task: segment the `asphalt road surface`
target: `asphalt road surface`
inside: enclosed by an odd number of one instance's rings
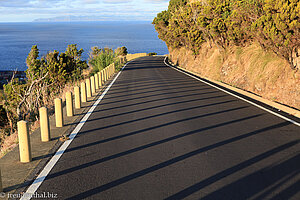
[[[57,195],[58,199],[114,199],[125,200],[194,199],[213,199],[217,200],[230,199],[300,199],[300,127],[248,103],[192,78],[165,65],[162,57],[143,57],[132,62],[126,67],[85,124],[79,133],[39,188],[37,193],[49,192]]]

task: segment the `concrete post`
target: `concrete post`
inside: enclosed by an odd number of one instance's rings
[[[109,66],[107,66],[106,69],[107,81],[109,78]]]
[[[96,77],[92,76],[90,78],[91,83],[91,87],[92,95],[95,95],[96,93],[95,82],[95,78]]]
[[[103,82],[105,85],[106,80],[105,69],[103,69]]]
[[[109,78],[109,73],[108,70],[109,72],[109,67],[106,67],[106,80],[110,79]]]
[[[74,116],[73,104],[73,100],[72,93],[70,92],[66,92],[66,106],[67,116],[70,117]]]
[[[56,98],[55,101],[55,115],[56,123],[56,127],[63,127],[63,112],[62,103],[62,99],[58,98]]]
[[[108,74],[108,67],[105,68],[106,77],[106,81],[109,79]]]
[[[0,170],[0,192],[3,192],[2,180],[1,169]]]
[[[82,82],[81,85],[81,102],[87,102],[86,86],[85,82]]]
[[[106,69],[107,79],[108,81],[109,77],[109,65]]]
[[[74,87],[75,101],[75,107],[76,109],[80,109],[81,107],[80,92],[80,90],[78,86],[76,86]]]
[[[96,90],[100,89],[99,88],[99,80],[97,72],[94,76],[95,76],[95,82]]]
[[[109,65],[108,72],[108,76],[110,79],[111,75],[111,69],[112,65],[113,64]]]
[[[105,70],[101,70],[101,80],[103,86],[104,84],[104,75],[103,71]]]
[[[24,163],[31,162],[32,159],[31,154],[31,150],[29,132],[28,125],[26,121],[20,121],[17,123],[18,131],[19,146],[20,156],[20,162]]]
[[[50,139],[50,131],[49,120],[48,111],[46,107],[42,107],[39,109],[40,121],[40,126],[41,136],[41,140],[42,142],[46,142],[50,141],[51,137]]]
[[[96,74],[98,74],[99,84],[99,89],[101,89],[102,85],[102,83],[101,72],[100,71]]]
[[[86,85],[87,97],[92,97],[91,88],[91,82],[89,78],[87,79],[86,80]]]
[[[105,83],[105,79],[104,68],[101,72],[102,76],[102,80],[104,86]]]

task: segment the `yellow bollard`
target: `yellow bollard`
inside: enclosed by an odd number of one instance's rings
[[[99,88],[99,80],[97,72],[94,76],[95,76],[95,82],[96,90],[100,89]]]
[[[75,107],[76,109],[80,109],[81,107],[80,92],[80,90],[78,86],[76,86],[74,87],[75,101]]]
[[[107,74],[108,80],[110,77],[109,71],[110,67],[110,64],[107,68]]]
[[[100,70],[98,73],[99,83],[99,89],[101,89],[102,85],[102,78]]]
[[[104,74],[102,69],[101,71],[101,79],[102,87],[104,84]]]
[[[82,82],[81,85],[81,102],[87,102],[86,86],[85,82]]]
[[[109,79],[109,75],[108,71],[109,71],[107,66],[106,70],[106,74],[107,80]]]
[[[31,150],[29,132],[28,125],[26,121],[20,121],[17,123],[18,131],[19,146],[20,156],[20,162],[24,163],[31,162],[32,157],[31,156]]]
[[[73,105],[73,100],[72,93],[70,92],[66,92],[66,106],[67,116],[70,117],[74,116]]]
[[[87,79],[86,80],[86,87],[87,97],[92,97],[91,88],[91,83],[89,78]]]
[[[58,98],[56,98],[55,101],[55,115],[56,123],[56,127],[63,127],[63,112],[62,103],[62,99]]]
[[[90,77],[91,85],[91,89],[92,95],[95,95],[96,94],[95,81],[95,77],[93,76]]]
[[[105,82],[107,82],[108,79],[107,74],[107,68],[105,68],[104,71]]]
[[[104,86],[105,81],[104,70],[103,68],[101,72],[102,78],[102,82]]]
[[[110,79],[111,75],[111,66],[113,65],[110,65],[108,69],[109,77]]]
[[[48,112],[46,107],[42,107],[39,109],[40,121],[40,126],[41,136],[41,140],[42,142],[46,142],[50,141],[50,132],[49,119]]]
[[[2,179],[1,172],[1,168],[0,170],[0,192],[3,192]]]

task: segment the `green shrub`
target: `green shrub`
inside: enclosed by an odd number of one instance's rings
[[[197,54],[203,42],[213,43],[219,47],[225,49],[232,44],[242,46],[257,40],[263,48],[270,49],[290,62],[293,69],[297,67],[294,60],[298,56],[298,50],[300,47],[300,1],[296,0],[249,0],[245,1],[233,0],[217,0],[197,1],[193,3],[189,3],[185,0],[170,0],[168,10],[160,12],[154,19],[153,23],[157,32],[159,33],[159,38],[166,42],[167,46],[175,48],[183,46]]]
[[[120,61],[119,55],[120,56],[128,55],[127,54],[127,48],[125,47],[118,48],[114,51],[113,49],[107,48],[101,49],[97,47],[92,47],[92,50],[90,54],[89,63],[90,65],[93,69],[92,74],[96,73],[100,71],[114,62],[116,70],[120,70],[122,64]]]
[[[15,129],[17,120],[22,120],[35,121],[38,117],[38,108],[39,108],[45,105],[47,106],[49,101],[53,101],[53,99],[61,90],[67,82],[77,81],[81,79],[83,69],[87,68],[86,61],[81,60],[81,56],[83,52],[83,49],[78,50],[76,45],[69,45],[64,53],[60,53],[57,51],[53,51],[44,56],[39,59],[39,51],[36,45],[34,45],[31,50],[26,60],[27,67],[26,74],[26,79],[25,83],[13,78],[8,84],[4,85],[3,104],[11,129],[11,133]]]
[[[146,55],[149,56],[157,55],[157,53],[153,52],[151,52]]]
[[[120,48],[115,49],[115,56],[126,56],[128,53],[127,49],[124,45],[123,47],[118,47]]]

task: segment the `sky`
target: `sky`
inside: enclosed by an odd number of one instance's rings
[[[0,0],[0,22],[30,22],[41,18],[45,19],[49,18],[75,16],[77,20],[81,18],[90,19],[96,19],[106,21],[120,21],[124,20],[133,21],[152,21],[155,16],[160,12],[167,9],[169,0]]]

